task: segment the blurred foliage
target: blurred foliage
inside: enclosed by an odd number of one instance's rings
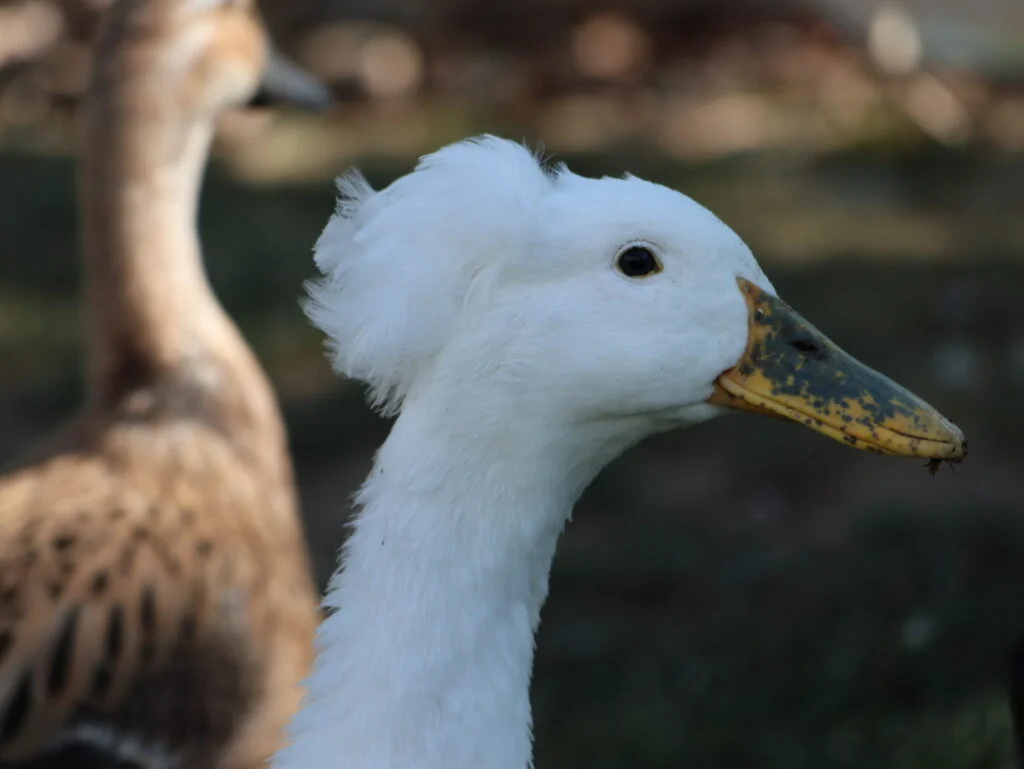
[[[905,71],[892,71],[868,17],[848,24],[825,12],[844,3],[646,3],[592,8],[585,3],[319,2],[266,3],[277,39],[328,80],[344,103],[326,118],[240,113],[227,118],[203,195],[201,228],[211,280],[270,371],[283,399],[298,467],[307,526],[322,582],[333,569],[350,498],[388,427],[363,405],[359,389],[332,376],[296,301],[311,270],[310,249],[333,206],[330,176],[357,162],[378,187],[411,167],[416,154],[478,130],[538,140],[582,174],[634,173],[682,189],[713,209],[749,241],[783,296],[842,346],[926,397],[965,429],[973,450],[964,465],[933,478],[913,463],[858,453],[788,424],[734,417],[649,441],[615,463],[588,491],[562,541],[539,637],[535,693],[538,766],[811,769],[1008,769],[1010,745],[1001,678],[1009,644],[1024,628],[1024,518],[1021,513],[1024,412],[1024,321],[1017,307],[1024,278],[1024,97],[1009,70],[954,69],[922,55]],[[72,160],[74,105],[92,22],[87,0],[68,1],[38,47],[0,69],[0,461],[71,413],[80,399],[78,273]],[[0,51],[5,43],[3,13],[28,7],[44,28],[46,0],[0,2]],[[924,16],[918,38],[926,44],[937,17]]]

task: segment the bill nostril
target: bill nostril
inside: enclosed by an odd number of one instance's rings
[[[825,350],[818,344],[810,339],[800,338],[791,342],[792,347],[805,356],[820,359],[825,357]]]

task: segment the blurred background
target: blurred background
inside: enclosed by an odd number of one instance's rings
[[[322,584],[333,568],[349,502],[388,426],[365,408],[359,388],[334,378],[296,302],[312,270],[310,248],[334,206],[332,177],[357,163],[378,186],[409,170],[420,153],[483,130],[531,141],[584,174],[634,173],[681,189],[714,210],[749,242],[784,297],[843,347],[926,398],[965,429],[972,447],[968,462],[932,477],[917,463],[855,452],[794,425],[732,417],[648,442],[618,461],[590,488],[562,542],[541,629],[534,690],[538,766],[548,769],[646,767],[799,769],[1008,768],[1011,747],[1001,679],[1010,643],[1024,628],[1024,8],[1020,0],[916,0],[902,4],[858,0],[265,0],[265,18],[278,45],[330,84],[340,104],[324,117],[248,109],[225,117],[202,201],[201,228],[211,281],[271,372],[288,418],[310,538]],[[74,167],[75,119],[100,0],[0,0],[0,462],[67,415],[78,405],[81,389]]]

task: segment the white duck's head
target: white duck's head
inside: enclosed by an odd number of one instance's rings
[[[316,262],[325,276],[311,288],[310,317],[329,334],[336,370],[370,384],[376,402],[392,412],[420,392],[442,388],[453,393],[453,402],[492,401],[504,419],[562,425],[616,421],[632,423],[638,436],[669,427],[701,421],[729,406],[791,418],[859,448],[932,458],[960,458],[964,450],[962,433],[923,401],[847,355],[780,301],[746,244],[714,214],[679,192],[634,177],[591,179],[562,167],[546,168],[523,146],[490,136],[451,145],[425,158],[415,171],[376,194],[358,174],[342,178],[340,207],[316,246]]]

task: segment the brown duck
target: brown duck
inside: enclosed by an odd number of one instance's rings
[[[304,543],[282,417],[265,373],[211,290],[204,273],[195,223],[199,189],[217,114],[254,98],[262,77],[268,92],[317,106],[326,96],[315,81],[273,56],[250,0],[116,0],[103,21],[85,105],[80,195],[88,337],[88,400],[82,415],[0,478],[0,766],[241,768],[261,765],[278,746],[282,728],[298,704],[317,617],[317,599]]]

